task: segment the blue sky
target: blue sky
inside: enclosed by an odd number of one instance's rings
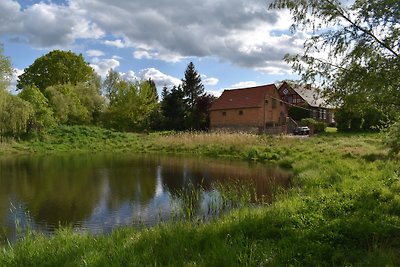
[[[127,79],[143,79],[152,78],[161,90],[163,85],[172,86],[178,84],[183,77],[187,64],[192,60],[201,76],[207,92],[218,95],[223,89],[271,83],[281,80],[298,78],[291,73],[290,66],[283,62],[282,58],[287,53],[295,54],[302,52],[302,45],[307,35],[301,32],[291,35],[288,30],[291,24],[289,12],[268,10],[269,0],[206,0],[195,2],[191,0],[136,0],[132,1],[120,0],[75,0],[53,1],[19,0],[0,0],[0,41],[4,46],[4,52],[11,60],[18,75],[37,58],[54,49],[71,50],[84,56],[86,61],[100,74],[104,77],[108,69],[113,68]]]

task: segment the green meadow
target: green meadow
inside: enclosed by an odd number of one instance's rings
[[[261,164],[274,163],[293,172],[290,190],[274,189],[273,201],[254,206],[249,202],[212,221],[182,220],[139,230],[127,227],[116,230],[110,235],[94,236],[75,232],[70,229],[61,229],[53,236],[46,236],[32,232],[15,243],[0,247],[0,266],[400,266],[400,169],[399,158],[388,157],[388,152],[382,143],[380,135],[375,133],[343,134],[332,131],[308,138],[300,137],[274,137],[243,134],[214,133],[164,132],[144,134],[121,133],[94,127],[76,126],[70,127],[64,126],[26,137],[22,140],[2,140],[0,155],[32,153],[58,153],[69,152],[84,153],[96,151],[146,153],[193,154],[206,157],[232,157]]]

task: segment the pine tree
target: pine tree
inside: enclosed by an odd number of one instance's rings
[[[194,65],[193,62],[190,62],[187,67],[185,73],[185,77],[182,81],[182,87],[184,95],[184,101],[187,107],[186,114],[186,128],[196,129],[195,121],[198,116],[196,113],[196,103],[198,98],[204,95],[204,86],[201,81],[201,78]]]
[[[186,71],[185,72],[185,78],[182,80],[183,86],[182,86],[186,102],[190,111],[193,111],[196,103],[196,99],[200,96],[204,94],[204,86],[202,83],[201,78],[197,71],[196,70],[194,65],[193,62],[190,62],[187,67]]]

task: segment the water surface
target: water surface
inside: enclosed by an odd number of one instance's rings
[[[87,231],[93,233],[108,233],[117,227],[127,225],[150,226],[161,221],[170,220],[185,204],[180,193],[189,188],[201,188],[201,197],[195,205],[197,216],[204,216],[209,213],[209,203],[218,192],[214,186],[216,182],[223,184],[233,180],[253,183],[257,197],[270,196],[273,186],[277,184],[287,188],[290,180],[290,174],[276,167],[237,161],[167,156],[120,154],[95,154],[93,155],[37,155],[0,158],[0,241],[15,240],[16,232],[25,230],[28,226],[33,229],[47,233],[51,233],[60,226],[70,226],[79,231]]]

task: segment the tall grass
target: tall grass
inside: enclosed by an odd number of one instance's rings
[[[291,190],[277,190],[273,202],[264,201],[258,206],[253,205],[252,193],[239,187],[225,188],[232,199],[225,203],[239,203],[243,200],[247,205],[231,205],[236,208],[218,219],[208,222],[179,220],[171,224],[163,224],[139,231],[132,228],[125,228],[114,231],[110,236],[79,235],[68,229],[63,229],[51,239],[42,235],[25,237],[15,245],[0,250],[0,266],[147,266],[151,265],[166,266],[380,266],[400,266],[400,165],[398,159],[387,158],[387,149],[382,147],[377,134],[341,134],[335,133],[323,134],[313,138],[274,138],[213,134],[188,133],[184,134],[137,136],[131,148],[143,151],[156,151],[206,154],[219,150],[223,156],[233,156],[257,160],[267,153],[276,154],[277,159],[263,159],[267,161],[272,160],[292,169],[294,176]],[[194,203],[203,197],[194,193],[187,203]],[[187,215],[196,214],[189,209]]]

